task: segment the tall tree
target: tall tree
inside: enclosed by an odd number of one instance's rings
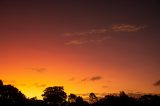
[[[62,103],[66,102],[67,95],[66,94],[64,91],[64,88],[61,86],[54,86],[52,87],[48,87],[44,90],[44,94],[42,94],[43,100],[49,104],[53,104],[57,105],[64,104]]]

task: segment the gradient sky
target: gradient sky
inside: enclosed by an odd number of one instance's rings
[[[160,4],[159,0],[0,0],[0,77],[4,82],[6,84],[12,84],[22,91],[27,97],[37,96],[39,98],[45,88],[49,86],[59,85],[63,85],[67,94],[71,93],[82,94],[91,92],[100,93],[110,93],[122,91],[137,93],[135,92],[148,93],[160,93],[160,28]]]

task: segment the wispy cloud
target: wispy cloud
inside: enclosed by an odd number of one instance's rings
[[[115,24],[111,26],[110,26],[107,28],[96,29],[92,29],[88,31],[76,32],[68,32],[63,34],[68,37],[79,36],[91,36],[95,35],[96,36],[100,36],[102,34],[109,32],[121,31],[126,32],[136,32],[145,28],[147,26],[143,25],[139,25],[125,24]]]
[[[80,81],[83,82],[84,82],[88,80],[88,78],[84,78]]]
[[[102,36],[98,38],[90,38],[80,39],[76,39],[70,40],[66,42],[66,45],[81,45],[93,43],[101,43],[108,39],[111,39],[111,36],[104,36],[106,37],[103,36],[102,38]]]
[[[86,77],[82,79],[81,78],[81,82],[92,81],[97,81],[102,79],[102,77],[100,76],[95,76],[91,77]]]
[[[71,37],[72,36],[87,36],[95,34],[102,34],[107,32],[108,31],[110,30],[105,28],[103,29],[92,29],[88,31],[80,32],[74,32],[66,33],[63,35]]]
[[[152,85],[156,86],[160,86],[160,80],[157,81]]]
[[[110,30],[106,28],[102,28],[100,29],[92,29],[87,31],[77,32],[64,33],[64,36],[70,38],[65,44],[68,45],[81,45],[93,43],[101,43],[105,41],[106,40],[112,38],[108,35],[106,35],[106,31],[107,32]]]
[[[103,97],[110,95],[118,96],[120,94],[118,93],[104,93],[106,92],[102,93],[98,93],[94,92],[95,95],[100,98]],[[146,94],[142,92],[141,92],[137,92],[133,93],[128,93],[128,95],[132,97],[137,98],[141,97],[141,96]],[[87,98],[88,97],[90,93],[82,93],[80,94],[76,94],[85,98]]]
[[[94,81],[101,80],[103,78],[100,76],[95,76],[93,77],[89,80]]]
[[[112,25],[106,28],[95,29],[87,30],[89,31],[74,32],[70,32],[64,33],[64,36],[70,39],[64,44],[69,45],[81,45],[93,43],[102,43],[109,39],[112,39],[112,35],[111,37],[110,33],[117,32],[113,34],[115,34],[119,32],[126,32],[130,33],[137,32],[145,28],[147,26],[143,25],[139,25],[125,24],[114,24],[116,25]]]
[[[42,72],[46,71],[48,69],[46,68],[29,68],[30,70],[41,73]]]
[[[101,87],[103,88],[107,88],[109,87],[105,85],[103,86]]]
[[[113,30],[111,31],[122,32],[136,32],[145,28],[144,24],[143,26],[135,25],[125,24],[121,24],[119,25],[112,25],[111,29]]]
[[[68,80],[69,81],[74,81],[76,79],[73,77]]]
[[[12,84],[17,82],[14,80],[3,80],[4,83],[11,83]]]
[[[43,84],[35,83],[31,86],[34,86],[38,88],[41,88],[46,87],[46,84]]]
[[[98,97],[103,97],[110,94],[106,93],[98,93],[94,92],[94,94]],[[88,97],[90,93],[83,93],[79,94],[76,94],[85,98],[87,98]]]
[[[71,40],[67,42],[66,41],[66,45],[81,45],[86,43],[88,42],[84,40],[80,40],[74,39],[75,40]]]

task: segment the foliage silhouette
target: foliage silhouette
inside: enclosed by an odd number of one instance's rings
[[[68,97],[68,101],[71,103],[75,103],[77,98],[78,97],[74,94],[70,94]]]
[[[88,102],[84,101],[82,97],[78,96],[76,99],[76,106],[88,106],[89,105]]]
[[[160,96],[154,95],[144,95],[140,97],[138,101],[139,101],[139,105],[142,106],[160,106]]]
[[[98,99],[94,93],[90,93],[89,96],[89,100],[91,104],[92,104],[98,101]]]
[[[66,94],[64,91],[64,88],[61,86],[55,86],[53,87],[49,87],[44,90],[44,94],[42,94],[43,98],[44,101],[48,103],[47,104],[61,105],[62,104],[66,102],[67,95]]]
[[[0,87],[4,86],[3,85],[3,83],[1,79],[0,81]]]
[[[4,85],[2,81],[0,79],[0,106],[160,106],[160,96],[158,95],[144,95],[138,98],[134,98],[129,96],[123,91],[120,92],[119,95],[107,95],[104,97],[100,99],[98,99],[94,93],[90,93],[89,96],[89,103],[86,101],[81,97],[74,94],[72,94],[68,95],[68,101],[66,101],[67,96],[62,86],[58,86],[48,87],[44,90],[44,94],[42,94],[43,100],[39,100],[35,97],[31,98],[26,98],[24,94],[23,94],[15,87],[11,85]]]
[[[1,82],[0,89],[0,104],[16,104],[16,105],[20,104],[24,104],[26,100],[26,99],[25,95],[20,92],[22,91],[20,91],[15,87],[11,85],[3,85],[3,83],[4,82],[0,81]]]

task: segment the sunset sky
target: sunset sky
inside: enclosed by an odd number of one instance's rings
[[[116,93],[123,90],[129,93],[134,93],[138,92],[143,93],[153,93],[160,94],[160,0],[0,0],[0,79],[2,79],[5,84],[12,84],[28,97],[37,96],[39,99],[45,88],[51,86],[64,86],[65,91],[68,94],[72,93],[79,94],[83,94],[93,92],[101,94],[108,93]]]

